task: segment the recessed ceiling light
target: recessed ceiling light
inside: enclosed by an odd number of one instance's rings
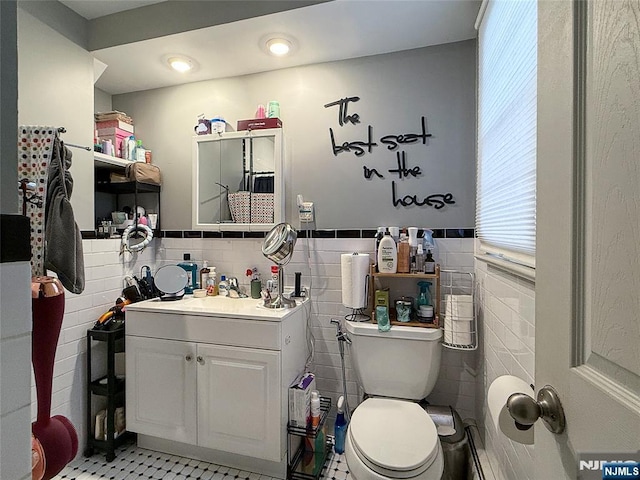
[[[290,51],[292,47],[292,43],[288,40],[283,38],[273,38],[267,41],[267,47],[269,51],[272,55],[278,56],[282,56],[287,55]]]
[[[193,68],[193,62],[190,58],[176,56],[172,56],[167,60],[170,67],[175,70],[182,73],[189,71]]]

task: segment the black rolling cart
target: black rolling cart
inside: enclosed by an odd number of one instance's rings
[[[125,398],[125,380],[115,376],[115,354],[124,351],[125,345],[125,333],[124,322],[118,328],[110,330],[88,329],[87,334],[87,383],[86,414],[86,424],[87,444],[83,456],[88,457],[93,456],[95,448],[105,452],[107,463],[115,459],[115,449],[123,443],[129,435],[125,431],[116,437],[115,412],[117,407],[124,406]],[[105,440],[95,438],[95,420],[92,414],[92,400],[94,395],[107,397]],[[107,352],[107,374],[94,380],[92,370],[92,348],[95,342],[106,342]]]

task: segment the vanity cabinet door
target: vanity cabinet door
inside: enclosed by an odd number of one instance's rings
[[[198,344],[198,444],[201,446],[273,461],[280,461],[284,453],[281,431],[280,352],[236,347]]]
[[[127,336],[126,341],[127,360],[126,365],[126,386],[127,430],[182,442],[195,444],[197,440],[196,405],[196,343]]]

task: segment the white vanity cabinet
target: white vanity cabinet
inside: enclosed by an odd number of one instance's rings
[[[196,343],[130,336],[126,336],[126,348],[130,348],[126,358],[126,382],[129,389],[126,395],[127,428],[132,431],[192,444],[197,442],[197,423],[196,412],[197,386],[195,362],[196,354]]]
[[[126,335],[126,395],[127,429],[138,433],[139,445],[185,455],[185,448],[171,448],[172,443],[197,446],[199,450],[187,449],[190,456],[284,478],[286,471],[286,428],[288,416],[288,387],[304,367],[306,356],[306,305],[290,309],[275,310],[257,307],[257,300],[210,297],[172,302],[149,301],[127,306]],[[158,444],[154,439],[164,439]]]
[[[198,445],[269,460],[277,461],[281,460],[282,446],[278,440],[280,432],[280,399],[280,375],[281,352],[254,349],[200,344],[197,351],[198,373]]]

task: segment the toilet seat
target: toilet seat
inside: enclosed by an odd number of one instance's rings
[[[441,451],[436,427],[430,417],[418,404],[402,400],[382,398],[369,398],[357,407],[352,416],[348,431],[349,439],[355,454],[369,469],[386,478],[408,478],[415,477],[425,472],[434,462]]]

